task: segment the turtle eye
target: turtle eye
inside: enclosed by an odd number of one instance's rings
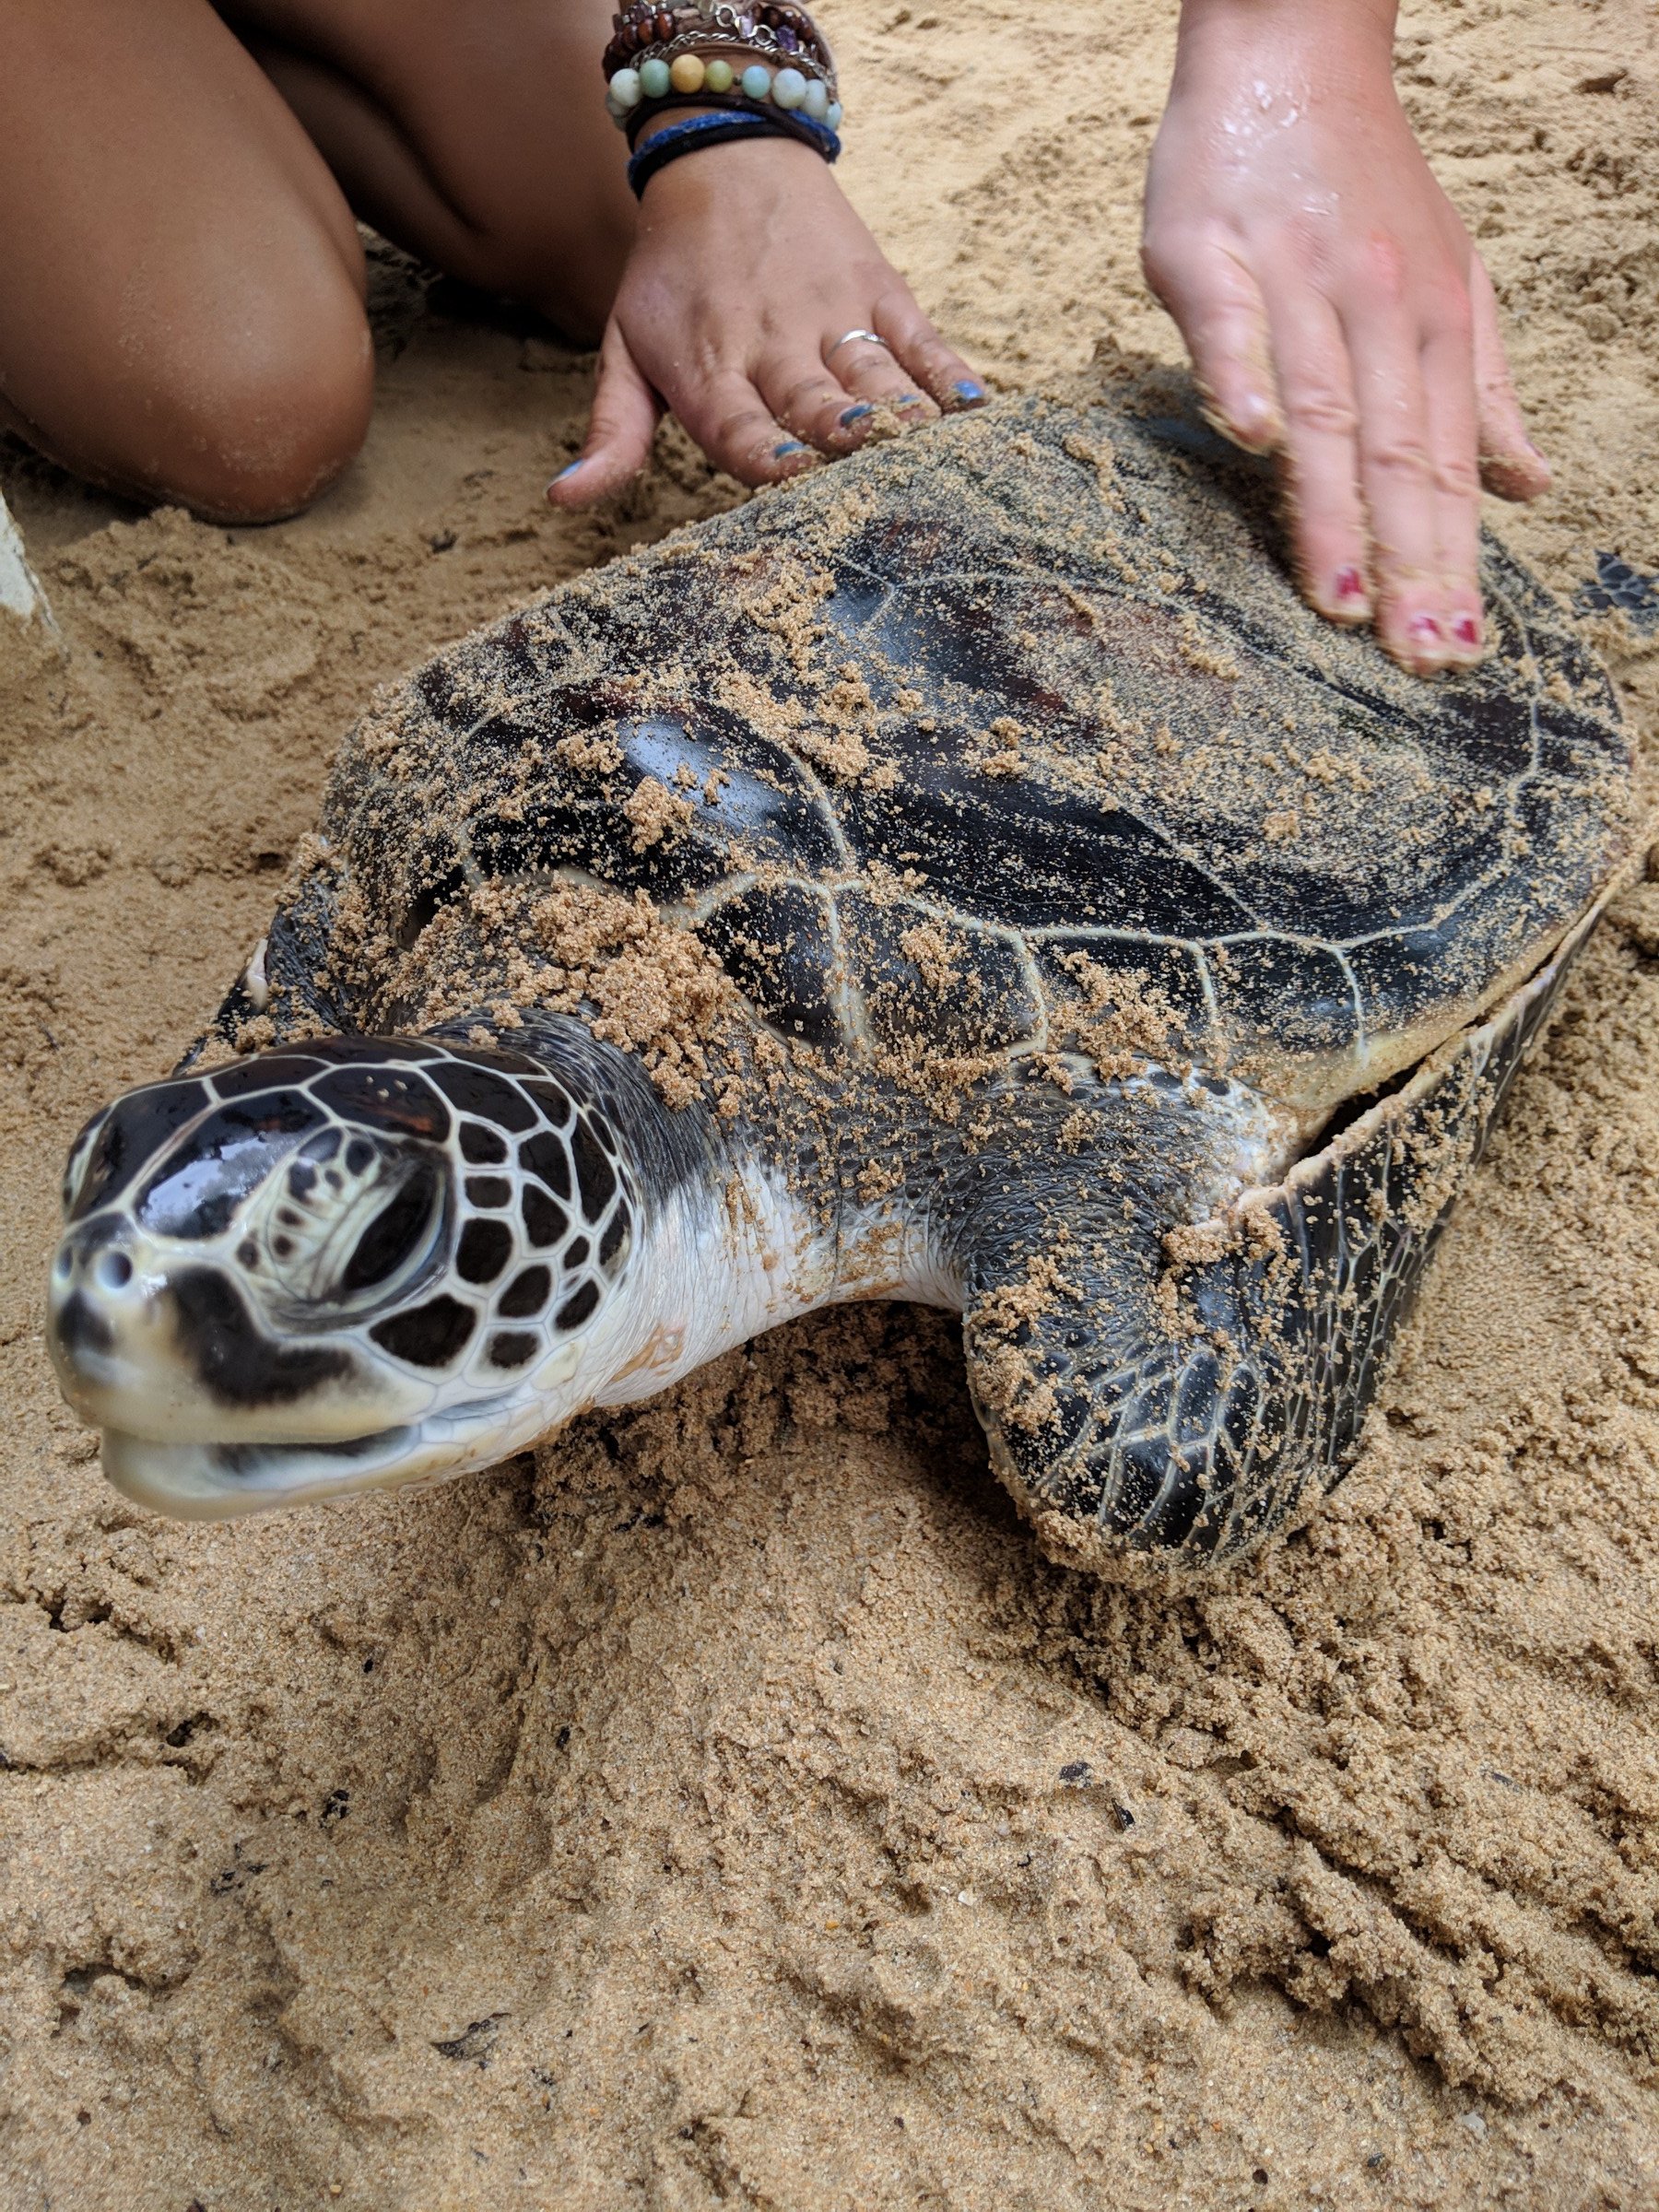
[[[364,1229],[340,1277],[336,1296],[346,1300],[380,1288],[426,1248],[440,1209],[441,1180],[435,1164],[422,1159],[407,1176],[389,1201]]]

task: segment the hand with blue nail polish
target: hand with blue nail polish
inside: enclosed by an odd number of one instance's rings
[[[763,139],[713,147],[658,171],[644,189],[639,230],[606,329],[584,453],[547,488],[558,506],[582,507],[616,491],[646,463],[659,414],[669,408],[717,465],[750,486],[782,479],[857,448],[872,432],[909,429],[984,401],[984,388],[931,324],[815,153],[789,140]],[[881,341],[838,342],[853,330],[880,333]]]

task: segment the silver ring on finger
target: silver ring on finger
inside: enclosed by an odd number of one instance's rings
[[[870,343],[890,353],[892,347],[878,333],[864,328],[854,328],[846,332],[828,348],[823,358],[827,363],[837,352],[849,344],[857,341]]]

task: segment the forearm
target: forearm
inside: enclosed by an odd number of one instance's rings
[[[1264,31],[1288,31],[1328,37],[1331,41],[1392,44],[1397,13],[1397,0],[1182,0],[1180,37],[1230,29],[1257,35]]]
[[[1374,77],[1378,73],[1392,77],[1393,45],[1397,10],[1396,0],[1182,0],[1175,74],[1178,83],[1183,71],[1224,59],[1235,64],[1243,57],[1261,56],[1312,67],[1319,76]]]

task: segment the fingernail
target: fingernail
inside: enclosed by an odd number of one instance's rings
[[[1273,407],[1267,399],[1260,394],[1248,394],[1241,403],[1234,426],[1236,436],[1250,449],[1272,442],[1277,428]]]
[[[584,465],[583,458],[579,457],[562,469],[555,478],[554,482],[562,482]]]
[[[843,411],[838,419],[841,427],[849,427],[854,423],[871,415],[875,411],[872,403],[859,403]]]
[[[1453,636],[1462,644],[1471,649],[1477,648],[1481,641],[1481,625],[1472,614],[1465,613],[1457,618],[1453,626]]]
[[[1419,673],[1434,673],[1449,657],[1444,627],[1437,618],[1425,612],[1412,617],[1406,625],[1406,636],[1414,657],[1420,665]]]
[[[1339,569],[1335,579],[1335,596],[1340,601],[1361,599],[1366,595],[1363,579],[1357,567],[1349,565]]]
[[[954,384],[953,388],[957,394],[965,401],[973,402],[984,398],[984,387],[978,382],[972,379],[958,380]]]
[[[773,458],[784,458],[806,450],[802,441],[788,440],[773,447]]]
[[[909,391],[897,395],[892,403],[896,407],[902,408],[923,404],[922,395],[915,391]]]

